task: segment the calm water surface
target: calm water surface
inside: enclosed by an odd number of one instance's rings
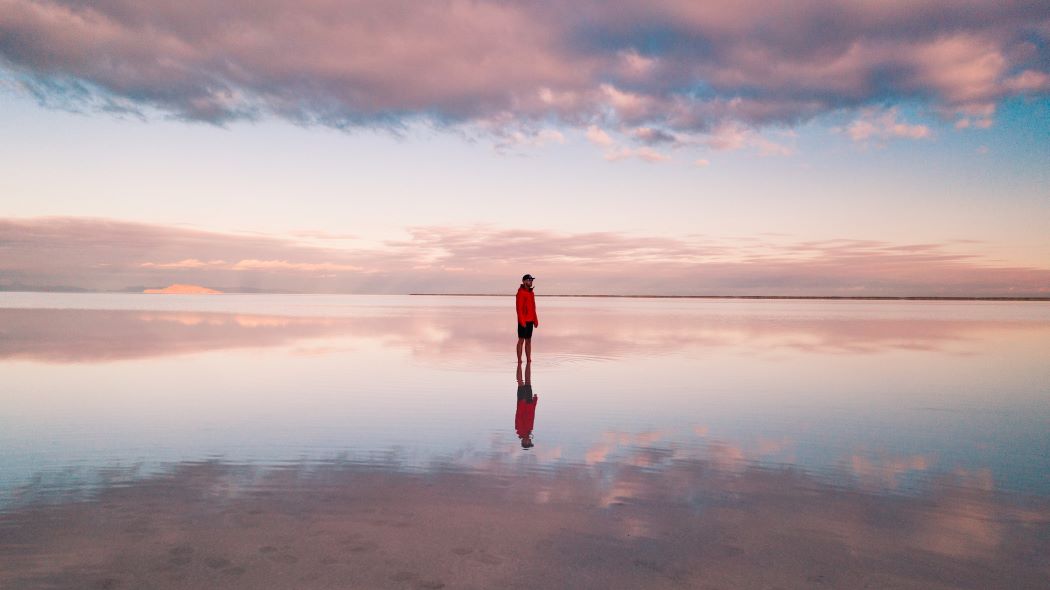
[[[1047,588],[1050,547],[1050,303],[539,299],[542,322],[534,340],[534,362],[519,372],[514,354],[513,299],[507,298],[228,295],[211,297],[0,293],[0,588],[492,588],[538,588]],[[517,430],[531,426],[532,449],[523,449]]]

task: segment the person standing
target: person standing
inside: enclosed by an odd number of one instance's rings
[[[519,365],[522,361],[522,353],[524,348],[527,361],[531,363],[531,341],[533,330],[539,326],[533,290],[534,277],[526,273],[522,278],[522,283],[517,292],[516,299],[516,306],[518,326],[517,358]]]

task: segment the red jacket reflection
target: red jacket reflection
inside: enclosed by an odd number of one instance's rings
[[[536,407],[538,403],[538,396],[530,396],[530,401],[519,398],[515,416],[515,430],[519,438],[530,436],[532,432],[534,425]]]

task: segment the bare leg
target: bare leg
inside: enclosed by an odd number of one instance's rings
[[[517,360],[520,365],[522,360],[522,356],[523,344],[526,340],[522,338],[519,338],[517,344]]]
[[[525,340],[524,346],[526,358],[528,363],[531,363],[531,338]],[[520,361],[520,354],[519,356],[519,363]]]

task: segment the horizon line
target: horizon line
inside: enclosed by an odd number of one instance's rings
[[[918,295],[887,296],[869,295],[865,296],[831,295],[688,295],[662,294],[573,294],[555,293],[549,294],[537,293],[537,297],[582,298],[674,299],[734,299],[757,300],[850,300],[889,301],[900,300],[923,301],[1019,301],[1050,302],[1050,296],[940,296]],[[511,297],[515,293],[335,293],[252,290],[248,291],[222,290],[216,294],[267,295],[373,295],[377,296],[392,295],[423,296],[473,297]],[[95,290],[65,287],[47,289],[31,288],[25,289],[0,287],[0,293],[9,292],[55,294],[53,293],[76,294],[146,294],[138,290]]]
[[[1034,296],[848,296],[826,295],[676,295],[614,294],[536,294],[537,297],[590,298],[638,298],[661,299],[748,299],[789,300],[918,300],[981,301],[1050,301],[1050,297]],[[496,293],[409,293],[410,296],[443,296],[466,297],[508,297],[514,294]]]

